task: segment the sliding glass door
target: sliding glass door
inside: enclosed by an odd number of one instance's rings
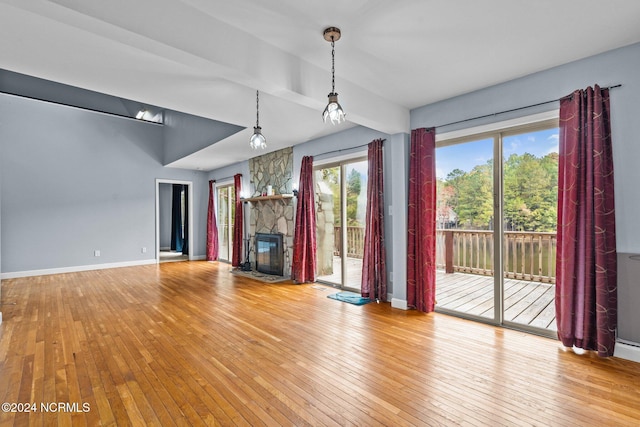
[[[503,164],[502,168],[503,190],[503,234],[502,238],[503,290],[503,322],[515,324],[520,328],[540,328],[550,331],[556,331],[555,312],[555,266],[558,188],[558,129],[554,127],[525,133],[504,133],[502,137]]]
[[[345,162],[326,165],[315,168],[315,193],[316,200],[318,280],[336,285],[346,289],[359,291],[361,286],[362,268],[362,260],[364,248],[366,193],[368,174],[367,161],[362,158]]]
[[[233,237],[233,230],[235,207],[235,191],[232,184],[217,187],[217,218],[219,249],[219,259],[230,262],[232,257]]]
[[[495,215],[493,202],[494,188],[494,138],[482,138],[436,148],[436,168],[439,174],[437,181],[437,242],[436,249],[438,266],[436,284],[436,299],[438,307],[474,316],[494,320],[494,222]]]
[[[442,311],[550,335],[555,327],[555,265],[557,182],[557,122],[552,121],[540,125],[505,130],[476,137],[440,143],[436,151],[437,187],[437,265],[436,292],[437,308]]]

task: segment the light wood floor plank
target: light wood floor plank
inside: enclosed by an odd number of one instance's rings
[[[192,425],[253,426],[308,425],[479,426],[583,426],[598,425],[633,426],[640,425],[640,364],[615,358],[601,359],[591,354],[580,356],[562,349],[557,341],[447,316],[392,309],[388,304],[351,305],[326,298],[335,288],[287,283],[267,284],[230,274],[228,264],[201,262],[181,262],[156,265],[5,280],[2,293],[4,322],[0,327],[0,395],[6,402],[64,402],[90,405],[89,413],[0,413],[0,425]],[[514,297],[514,312],[535,312],[540,290]],[[477,283],[469,283],[464,290],[480,289]],[[455,301],[455,292],[446,298]]]

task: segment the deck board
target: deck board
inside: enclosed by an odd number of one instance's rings
[[[508,321],[556,331],[555,318],[555,285],[514,279],[504,279],[504,320]],[[437,307],[453,310],[484,317],[493,317],[494,304],[493,291],[493,277],[459,272],[448,274],[438,270],[436,274],[436,293]]]
[[[509,278],[504,278],[504,298],[505,320],[527,325],[555,331],[555,285]],[[461,272],[446,274],[439,269],[436,274],[436,298],[438,307],[449,309],[493,319],[494,302],[493,295],[493,277]],[[362,259],[348,257],[347,262],[347,288],[356,290],[360,288],[362,265]],[[318,281],[337,285],[341,282],[340,273],[341,265],[339,257],[334,257],[334,271],[332,275],[319,276]]]

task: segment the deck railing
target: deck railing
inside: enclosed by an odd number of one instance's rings
[[[524,232],[504,231],[503,261],[505,277],[547,283],[555,283],[556,233],[544,232]],[[470,273],[490,276],[494,273],[493,268],[494,262],[493,231],[448,229],[436,231],[436,267],[449,273],[458,272]],[[347,226],[347,257],[356,258],[363,258],[364,227],[358,226]],[[335,226],[334,231],[334,255],[339,256],[341,252],[341,241],[342,235],[340,226]]]
[[[548,283],[555,283],[556,233],[540,232],[519,232],[505,231],[504,235],[503,260],[505,277],[510,278]],[[494,256],[493,237],[493,231],[471,230],[459,230],[437,230],[436,235],[436,260],[437,268],[444,270],[448,273],[461,272],[485,275],[493,275]]]
[[[365,227],[361,226],[348,226],[346,230],[347,234],[347,257],[356,258],[363,258],[364,239]],[[340,226],[334,226],[334,255],[340,256],[342,244],[342,230]]]

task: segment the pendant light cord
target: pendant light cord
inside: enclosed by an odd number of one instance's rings
[[[259,90],[257,90],[256,93],[256,127],[259,127]]]
[[[332,94],[335,93],[335,52],[334,45],[335,45],[333,36],[331,36],[332,56]]]

